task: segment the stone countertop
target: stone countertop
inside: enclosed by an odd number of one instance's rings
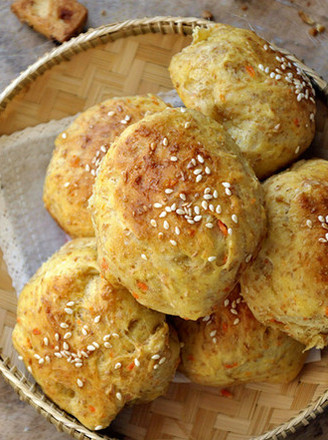
[[[173,0],[80,0],[89,10],[89,17],[87,27],[96,27],[108,23],[147,16],[201,16],[203,10],[209,10],[217,21],[253,29],[263,37],[292,52],[320,74],[324,79],[328,80],[328,0]],[[10,11],[11,0],[1,0],[0,5],[1,22],[0,29],[0,91],[6,87],[20,72],[46,52],[52,49],[56,45],[19,22]],[[20,401],[12,389],[0,377],[0,440],[33,440],[37,439],[68,440],[70,436],[59,432],[30,406]],[[289,440],[328,440],[328,418],[325,412],[307,427],[290,437]],[[316,22],[326,26],[327,30],[320,35],[312,36],[309,32],[311,27],[303,22],[299,16],[299,11],[304,11]]]

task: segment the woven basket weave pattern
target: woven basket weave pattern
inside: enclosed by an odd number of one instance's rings
[[[195,26],[207,26],[209,22],[192,18],[157,17],[151,19],[131,20],[98,28],[69,41],[43,57],[24,72],[0,95],[0,133],[9,133],[23,128],[76,113],[108,97],[139,93],[166,91],[172,88],[167,69],[171,56],[189,43],[190,39],[181,37],[190,35]],[[234,440],[245,438],[246,431],[257,436],[256,440],[282,439],[302,425],[306,425],[326,408],[328,396],[328,375],[324,374],[328,364],[328,353],[324,353],[321,363],[306,365],[299,381],[283,386],[260,384],[253,384],[233,388],[234,399],[223,398],[216,389],[186,384],[172,384],[166,396],[152,403],[123,412],[113,424],[114,429],[136,439],[143,439],[145,434],[153,440],[163,438],[199,439],[206,440],[214,437],[219,440]],[[24,401],[28,402],[59,429],[80,440],[110,438],[88,430],[46,398],[38,386],[31,382],[17,367],[17,357],[11,345],[10,334],[15,323],[16,295],[11,286],[5,265],[0,255],[0,346],[3,354],[0,358],[0,371]],[[316,73],[284,51],[289,58],[301,65],[327,102],[328,86]],[[322,118],[318,135],[322,140],[326,136],[328,124]],[[270,429],[267,434],[258,435]],[[315,403],[309,404],[313,398]]]

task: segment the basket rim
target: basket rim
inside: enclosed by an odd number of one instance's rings
[[[159,16],[155,17],[129,20],[108,24],[88,31],[74,38],[45,54],[25,70],[8,85],[0,95],[0,116],[12,99],[26,86],[47,70],[60,62],[68,60],[79,53],[101,44],[121,38],[137,35],[153,33],[191,35],[193,29],[198,26],[208,27],[212,24],[206,20],[193,17],[180,17]],[[116,440],[87,429],[81,424],[59,408],[44,395],[40,398],[34,394],[35,386],[22,371],[12,364],[9,358],[3,356],[0,349],[0,372],[6,382],[10,384],[23,401],[27,402],[49,421],[54,424],[59,431],[63,431],[79,440]],[[296,432],[301,428],[307,425],[319,415],[323,413],[328,406],[328,388],[322,395],[288,421],[259,436],[252,437],[253,440],[285,439],[288,435]],[[323,96],[328,104],[328,83],[323,79],[312,69],[304,64],[287,50],[278,48],[286,57],[301,67],[310,78],[316,88]]]

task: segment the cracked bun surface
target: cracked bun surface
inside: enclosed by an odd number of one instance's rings
[[[169,68],[172,81],[184,104],[188,107],[196,109],[222,123],[250,163],[259,179],[271,175],[278,169],[294,161],[310,144],[314,136],[316,107],[314,99],[314,90],[308,77],[282,53],[251,31],[222,24],[215,24],[203,29],[198,29],[194,31],[192,44],[173,57]]]
[[[212,314],[195,322],[182,320],[176,317],[175,323],[180,341],[183,345],[181,349],[181,363],[179,369],[194,382],[204,385],[215,386],[227,386],[245,382],[257,382],[262,381],[274,383],[286,383],[294,379],[300,371],[305,361],[304,346],[279,330],[266,327],[257,321],[240,294],[240,288],[239,284],[219,308]]]
[[[16,326],[13,333],[13,342],[16,349],[22,357],[25,364],[45,393],[60,407],[77,418],[88,428],[98,430],[107,427],[113,419],[126,403],[134,403],[153,400],[164,393],[175,372],[179,358],[179,344],[174,331],[169,333],[169,328],[164,315],[147,309],[137,303],[124,287],[111,285],[100,274],[96,259],[95,239],[81,238],[67,243],[40,268],[23,290],[19,298]]]
[[[308,349],[312,347],[322,348],[328,344],[328,179],[328,161],[320,159],[297,162],[290,170],[271,177],[264,183],[265,203],[268,219],[268,234],[255,261],[241,277],[242,293],[256,318],[264,324],[281,330],[306,345]]]
[[[72,237],[85,237],[94,236],[94,232],[90,214],[88,210],[88,200],[92,193],[92,189],[99,164],[115,139],[130,125],[140,120],[147,114],[164,110],[168,106],[161,99],[156,96],[150,94],[146,96],[132,96],[109,99],[88,109],[79,115],[64,132],[58,135],[55,142],[55,148],[48,168],[44,186],[43,200],[48,211],[61,227]]]
[[[265,232],[265,216],[260,185],[252,170],[232,140],[220,124],[194,110],[175,108],[149,116],[129,128],[117,139],[101,164],[90,203],[97,239],[99,263],[105,277],[112,272],[140,303],[155,310],[193,320],[210,313],[231,291],[259,245]]]

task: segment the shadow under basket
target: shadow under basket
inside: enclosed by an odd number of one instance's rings
[[[319,414],[323,412],[328,404],[328,350],[322,351],[322,361],[306,364],[299,377],[289,384],[277,385],[258,383],[229,387],[229,393],[222,393],[220,389],[190,384],[172,383],[166,395],[148,404],[124,409],[108,429],[100,432],[89,431],[74,418],[63,411],[47,398],[26,371],[11,343],[11,333],[15,324],[17,300],[5,263],[0,252],[0,370],[4,378],[20,396],[59,429],[78,439],[113,439],[127,437],[133,439],[195,439],[238,440],[252,438],[258,440],[287,438],[299,428],[308,424]],[[57,48],[37,61],[8,86],[0,96],[0,134],[9,134],[27,127],[74,114],[110,97],[138,94],[165,92],[173,88],[167,69],[172,56],[190,43],[192,30],[197,26],[208,26],[208,22],[194,18],[157,17],[149,19],[132,20],[91,30]],[[316,137],[306,157],[322,155],[322,146],[328,137],[327,84],[313,71],[284,50],[287,57],[299,64],[310,77],[319,94],[316,122]]]

